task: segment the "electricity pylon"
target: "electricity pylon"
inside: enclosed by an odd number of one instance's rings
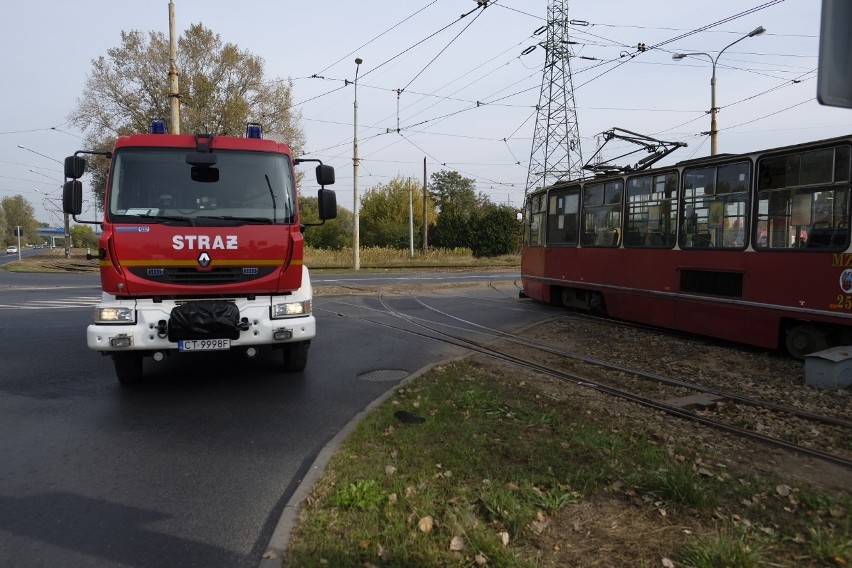
[[[546,187],[560,180],[578,179],[582,176],[583,164],[573,91],[570,62],[573,55],[568,38],[567,0],[551,0],[549,4],[545,41],[538,43],[546,52],[536,123],[529,164],[526,192],[542,187]],[[545,30],[539,27],[538,33]]]

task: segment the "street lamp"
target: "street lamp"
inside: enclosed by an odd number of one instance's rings
[[[360,64],[364,61],[360,58],[355,58],[356,70],[354,82],[354,113],[353,160],[353,263],[353,270],[360,270],[359,234],[358,175],[359,160],[358,155],[357,122],[357,113],[358,109],[357,100],[357,81]]]
[[[17,147],[38,155],[51,160],[59,163],[62,164],[63,162],[59,160],[46,155],[31,149],[18,144]]]
[[[705,56],[709,58],[712,64],[711,89],[711,127],[710,131],[711,145],[711,155],[717,155],[717,138],[718,134],[717,123],[717,119],[716,92],[715,88],[716,84],[716,65],[721,54],[726,50],[737,43],[745,39],[761,35],[766,31],[764,27],[759,26],[748,34],[731,43],[718,52],[715,58],[710,54],[703,52],[679,53],[673,53],[672,60],[680,60],[690,56]]]
[[[66,258],[70,258],[70,247],[71,243],[70,236],[70,222],[68,213],[64,213],[64,235],[65,249],[64,253]],[[57,162],[63,165],[63,162],[59,160],[18,144],[17,147],[43,157]]]

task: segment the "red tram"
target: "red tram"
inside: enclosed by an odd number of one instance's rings
[[[747,154],[714,156],[646,170],[564,182],[529,193],[526,200],[525,234],[521,265],[524,295],[537,300],[605,313],[611,317],[774,349],[784,346],[796,358],[833,346],[852,344],[852,251],[850,247],[850,164],[852,160],[852,135]]]

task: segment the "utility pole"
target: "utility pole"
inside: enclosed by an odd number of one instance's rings
[[[17,245],[18,256],[18,260],[21,260],[21,240],[22,226],[18,225],[16,227]]]
[[[358,109],[357,98],[357,81],[360,64],[364,61],[360,58],[355,58],[356,70],[354,82],[354,112],[353,121],[354,125],[353,146],[353,269],[357,271],[360,267],[359,234],[359,219],[358,170],[359,164],[357,130],[357,113]]]
[[[170,117],[171,127],[170,132],[174,134],[180,134],[180,122],[179,107],[180,103],[179,96],[178,72],[176,64],[176,43],[175,20],[175,7],[173,1],[169,1],[169,22],[170,44],[170,67],[169,71],[170,93]]]
[[[568,38],[568,0],[549,0],[546,33],[546,39],[538,44],[546,52],[535,128],[532,145],[525,193],[540,187],[546,187],[560,180],[582,178],[583,165],[570,65],[570,59],[573,55]],[[537,46],[532,46],[525,51],[530,52]]]
[[[410,257],[413,258],[414,256],[414,239],[413,206],[413,198],[411,182],[411,178],[409,176],[408,180],[409,198],[409,227],[410,249]]]
[[[423,164],[423,239],[422,250],[424,257],[428,252],[428,198],[426,170],[426,157],[424,157]]]

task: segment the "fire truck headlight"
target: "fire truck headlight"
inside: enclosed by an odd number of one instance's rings
[[[95,323],[135,323],[135,312],[132,308],[126,307],[106,307],[96,306],[94,309],[93,319]]]
[[[272,304],[272,319],[279,319],[291,317],[295,317],[308,315],[311,313],[312,305],[311,300],[303,300],[305,301]]]

